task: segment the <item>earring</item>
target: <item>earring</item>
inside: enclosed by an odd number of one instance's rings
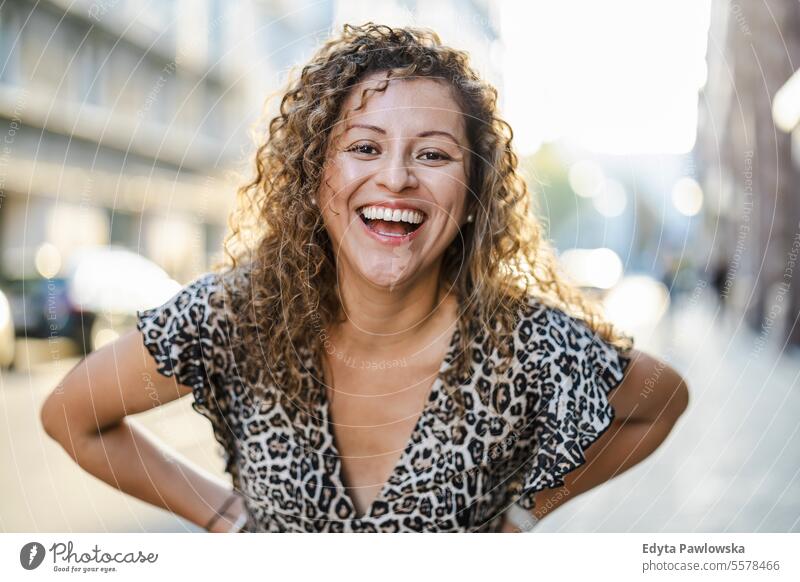
[[[466,221],[469,223],[472,223],[474,218],[473,216],[474,215],[470,213],[467,217]]]

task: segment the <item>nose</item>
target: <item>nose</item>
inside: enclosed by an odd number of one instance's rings
[[[385,158],[385,162],[376,175],[376,182],[381,185],[394,192],[400,192],[408,188],[416,188],[419,184],[413,167],[405,160],[399,151],[396,155]]]

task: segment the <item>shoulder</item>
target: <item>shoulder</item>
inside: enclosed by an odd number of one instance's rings
[[[137,311],[137,327],[143,332],[154,339],[160,338],[167,339],[174,344],[193,342],[214,336],[216,332],[227,326],[229,320],[228,313],[228,304],[225,279],[233,279],[233,286],[227,286],[235,290],[237,279],[229,272],[205,272],[184,285],[178,287],[168,299],[154,307]]]
[[[235,270],[212,271],[201,274],[183,287],[176,296],[179,304],[187,304],[202,306],[210,312],[220,311],[230,307],[232,303],[237,302],[247,295],[246,289],[249,282],[249,272],[240,268]]]
[[[533,296],[528,296],[520,310],[515,333],[524,344],[544,342],[552,347],[558,347],[566,349],[579,349],[591,341],[595,333],[584,320],[574,316],[559,308],[548,305]]]
[[[558,362],[561,367],[582,368],[588,374],[591,370],[615,368],[624,369],[627,365],[630,353],[622,351],[608,341],[586,321],[559,308],[546,304],[535,297],[528,297],[520,313],[515,333],[515,340],[518,344],[518,353],[527,358],[534,354],[540,362]]]
[[[208,272],[199,276],[183,287],[180,294],[184,302],[194,305],[200,305],[204,307],[211,307],[219,301],[220,296],[222,289],[222,282],[220,274],[215,272]]]

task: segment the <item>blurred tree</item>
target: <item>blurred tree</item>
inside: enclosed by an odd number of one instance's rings
[[[552,144],[544,144],[536,153],[521,160],[520,169],[535,200],[537,211],[540,218],[545,225],[548,237],[556,239],[559,231],[564,225],[572,223],[576,214],[586,205],[586,200],[577,196],[570,186],[568,176],[568,168],[562,156]]]

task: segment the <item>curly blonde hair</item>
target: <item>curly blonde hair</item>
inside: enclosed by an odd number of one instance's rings
[[[598,304],[562,278],[553,249],[544,236],[525,182],[518,173],[510,126],[497,116],[497,91],[470,67],[468,53],[443,45],[434,31],[409,27],[394,28],[369,22],[361,26],[345,25],[340,35],[326,42],[298,75],[291,78],[280,102],[279,113],[269,121],[255,157],[255,176],[238,190],[236,207],[229,220],[231,230],[224,243],[226,257],[215,267],[247,276],[223,278],[230,319],[236,332],[231,341],[247,361],[269,362],[270,373],[282,372],[280,383],[284,396],[308,405],[315,389],[302,381],[303,364],[297,350],[302,346],[311,352],[320,371],[324,330],[336,322],[341,310],[332,245],[314,200],[321,181],[329,137],[347,93],[369,73],[384,72],[393,78],[434,77],[448,82],[464,114],[471,153],[467,209],[475,217],[444,252],[440,282],[456,293],[461,303],[459,316],[460,346],[443,380],[446,387],[469,374],[471,340],[484,332],[503,358],[502,373],[511,363],[514,355],[510,339],[521,310],[532,297],[586,322],[598,335],[624,351],[631,347],[630,339],[604,320]],[[455,401],[461,403],[460,393],[454,389]]]

